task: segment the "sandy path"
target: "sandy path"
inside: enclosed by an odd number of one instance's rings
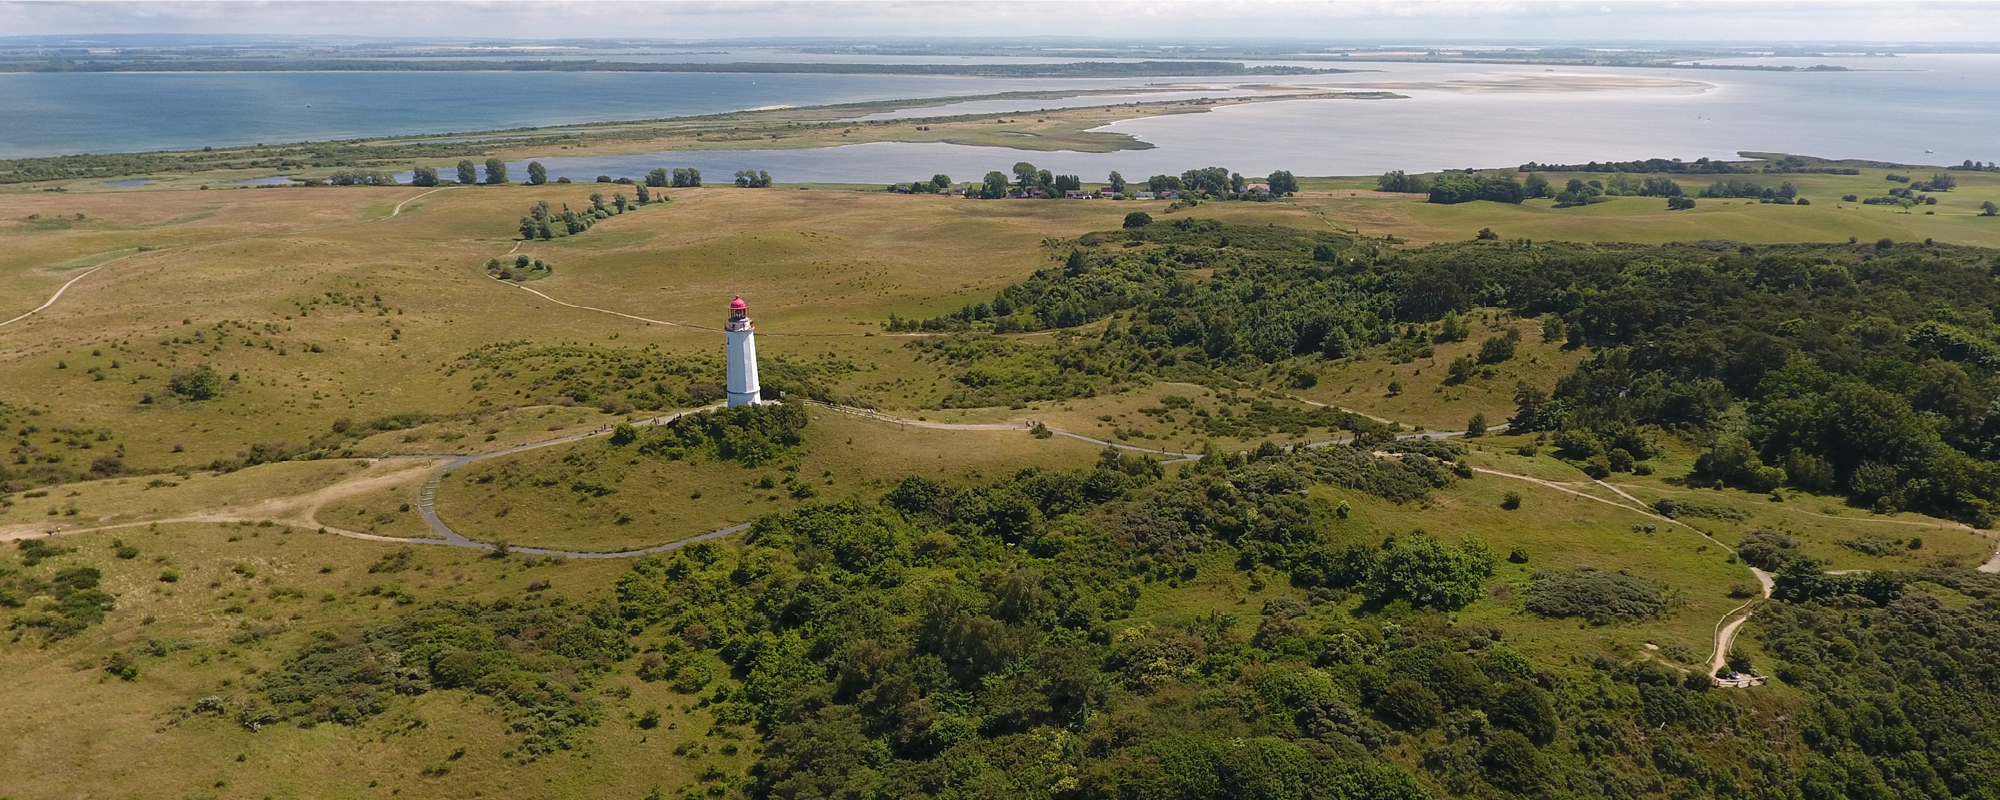
[[[0,327],[24,320],[54,305],[72,285],[106,267],[144,255],[162,255],[198,247],[206,247],[251,239],[293,235],[343,225],[357,224],[353,222],[336,222],[289,231],[251,234],[218,240],[134,253],[111,260],[90,269],[66,282],[41,306],[0,323]],[[399,202],[392,210],[391,214],[381,218],[360,221],[364,224],[385,221],[400,215],[405,205],[418,199],[453,187],[443,187],[416,195]]]

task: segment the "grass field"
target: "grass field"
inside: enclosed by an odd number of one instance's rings
[[[1031,466],[1060,468],[1089,462],[1101,448],[1068,438],[1035,439],[1025,431],[950,431],[898,425],[815,408],[799,453],[755,468],[733,463],[647,457],[598,439],[479,462],[451,472],[438,490],[437,513],[460,533],[476,540],[576,551],[611,551],[651,546],[717,530],[791,508],[811,496],[830,501],[852,496],[873,499],[909,473],[962,482],[985,482]],[[576,479],[588,476],[591,491],[579,491]]]
[[[881,323],[948,312],[1056,262],[1062,240],[1119,226],[1126,212],[1386,234],[1411,242],[1463,239],[1488,226],[1504,237],[1617,241],[1923,239],[2000,245],[2000,221],[1972,215],[1979,199],[2000,196],[2000,176],[1965,173],[1930,215],[1839,203],[1840,193],[1877,194],[1890,185],[1869,169],[1861,176],[1792,176],[1811,207],[1702,200],[1694,211],[1667,213],[1654,198],[1622,198],[1579,209],[1475,203],[1449,207],[1365,190],[1373,180],[1319,180],[1285,203],[1210,203],[1169,213],[1162,202],[992,202],[816,188],[672,190],[673,202],[605,220],[583,235],[547,242],[517,243],[513,222],[537,200],[582,205],[597,186],[0,192],[0,321],[35,308],[67,281],[100,264],[47,309],[0,329],[0,415],[22,466],[54,465],[72,479],[0,494],[0,539],[100,528],[55,539],[76,550],[20,574],[95,565],[118,604],[103,623],[58,642],[16,628],[1,646],[0,797],[637,797],[737,779],[755,756],[744,729],[716,735],[694,699],[637,679],[628,660],[591,690],[608,708],[583,752],[524,761],[488,699],[462,691],[433,691],[359,725],[269,726],[260,732],[188,709],[204,696],[240,703],[258,678],[324,631],[350,631],[434,600],[519,597],[529,589],[585,602],[604,597],[628,563],[584,558],[536,566],[470,549],[412,545],[406,567],[369,572],[405,545],[332,535],[429,536],[415,505],[436,461],[376,456],[483,454],[699,406],[694,388],[720,380],[720,322],[730,295],[743,293],[755,312],[767,382],[788,371],[812,375],[842,399],[926,423],[1029,421],[1143,447],[1195,450],[1212,437],[1225,451],[1338,437],[1324,428],[1214,438],[1196,420],[1255,401],[1291,409],[1326,403],[1428,430],[1458,430],[1474,412],[1504,422],[1518,379],[1546,386],[1590,353],[1541,341],[1539,322],[1481,309],[1468,316],[1471,335],[1399,364],[1383,358],[1315,363],[1310,389],[1283,380],[1229,394],[1192,384],[1143,383],[1099,396],[1003,407],[939,410],[953,380]],[[1490,596],[1456,615],[1506,628],[1517,650],[1550,667],[1598,653],[1698,666],[1736,589],[1756,582],[1725,550],[1750,529],[1783,530],[1836,569],[1886,569],[1991,556],[1994,534],[1912,514],[1880,515],[1785,489],[1782,498],[1685,486],[1696,449],[1674,440],[1651,476],[1615,475],[1610,484],[1645,503],[1668,497],[1739,511],[1741,519],[1691,518],[1669,525],[1549,454],[1520,455],[1526,436],[1471,439],[1474,476],[1424,502],[1399,505],[1322,485],[1311,499],[1351,509],[1327,531],[1341,542],[1372,543],[1419,528],[1450,541],[1472,534],[1527,563],[1501,563]],[[677,541],[818,499],[871,498],[908,473],[978,483],[1027,467],[1083,467],[1098,458],[1099,445],[1014,431],[943,431],[815,410],[801,449],[764,466],[642,458],[596,437],[479,462],[451,472],[437,493],[437,513],[472,539],[594,552]],[[1658,620],[1598,627],[1526,614],[1522,589],[1535,570],[1579,566],[1630,572],[1674,587],[1678,603]],[[1264,599],[1291,591],[1216,565],[1181,585],[1149,585],[1130,626],[1166,625],[1214,609],[1254,622]],[[1523,335],[1517,356],[1460,385],[1446,382],[1446,364],[1512,328]],[[552,276],[522,287],[485,277],[486,259],[521,252],[555,264]],[[220,379],[214,400],[177,398],[168,381],[205,365]],[[138,681],[119,680],[100,668],[113,652],[137,653]],[[656,729],[635,724],[648,708],[663,713]],[[310,448],[324,460],[281,460]],[[609,492],[577,492],[580,476]],[[973,135],[941,124],[927,135]],[[97,464],[111,477],[76,480]],[[658,403],[627,402],[644,388]]]

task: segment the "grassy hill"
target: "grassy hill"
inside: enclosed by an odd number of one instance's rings
[[[1953,669],[1994,664],[1982,622],[1996,595],[1969,567],[1994,553],[1995,534],[1941,517],[1983,504],[1980,412],[1996,393],[1981,303],[2000,228],[1969,213],[1988,176],[1972,174],[1928,216],[1819,200],[1883,183],[1870,175],[1793,177],[1811,207],[1711,201],[1671,214],[1646,197],[1585,206],[1435,205],[1328,181],[1282,203],[999,202],[818,189],[692,189],[554,241],[517,242],[514,223],[538,200],[580,209],[610,185],[1,193],[0,318],[28,311],[89,268],[53,305],[0,328],[0,418],[14,444],[0,505],[2,642],[1,795],[225,797],[866,796],[1299,796],[1310,785],[1354,796],[1787,796],[1787,788],[1978,798],[1985,745],[1928,728],[1946,715],[1979,732],[1988,683],[1915,678],[1916,625],[1960,631]],[[1709,340],[1746,353],[1738,328],[1784,335],[1759,377],[1806,357],[1834,384],[1866,380],[1916,411],[1880,424],[1937,448],[1895,463],[1929,486],[1968,470],[1966,507],[1861,500],[1849,466],[1810,486],[1786,451],[1750,448],[1754,465],[1792,470],[1769,488],[1713,461],[1728,436],[1763,448],[1778,408],[1755,382],[1709,394],[1698,419],[1644,399],[1704,381],[1656,355],[1643,372],[1610,372],[1606,359]],[[719,309],[740,292],[757,317],[766,386],[903,420],[812,410],[799,442],[756,464],[614,440],[616,426],[708,405],[721,378]],[[1774,531],[1815,564],[1780,584],[1795,599],[1761,601],[1736,648],[1775,681],[1751,691],[1705,690],[1717,625],[1761,591],[1736,546],[1754,531]],[[418,492],[444,460],[585,433],[600,434],[470,464],[440,477],[435,511],[472,540],[585,552],[653,546],[748,522],[749,533],[645,559],[561,558],[426,544]],[[1492,556],[1463,598],[1432,601],[1374,566],[1472,540]],[[1937,770],[1855,733],[1809,739],[1800,730],[1878,730],[1833,709],[1898,702],[1882,674],[1942,700],[1900,707]],[[1602,414],[1428,447],[1390,438],[1515,416],[1523,383]],[[1556,592],[1619,592],[1644,613],[1608,618],[1554,611]],[[518,253],[554,264],[549,277],[518,284],[487,277],[487,260]],[[926,427],[1040,423],[1058,431],[1205,459],[1146,454],[1029,430]],[[1850,570],[1898,576],[1888,604],[1841,588]],[[1309,318],[1347,324],[1350,347],[1298,346]],[[956,311],[1019,297],[1016,333]],[[1587,473],[1631,434],[1648,452],[1594,480]],[[1908,334],[1943,319],[1968,338],[1942,344]],[[1628,329],[1606,297],[1656,302]],[[1699,278],[1717,300],[1697,302],[1668,290]],[[890,317],[941,321],[929,331],[888,331]],[[1587,402],[1614,378],[1634,402]],[[1851,282],[1785,282],[1783,266]],[[1817,634],[1849,616],[1881,628]],[[1132,209],[1157,221],[1126,232]]]

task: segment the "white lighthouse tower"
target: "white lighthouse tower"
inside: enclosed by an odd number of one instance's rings
[[[731,407],[760,402],[760,393],[754,337],[754,328],[747,309],[747,303],[738,295],[730,305],[730,317],[725,326],[727,341],[727,367],[726,371],[727,405]]]

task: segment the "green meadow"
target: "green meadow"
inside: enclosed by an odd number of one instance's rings
[[[1437,726],[1411,729],[1374,705],[1398,640],[1479,649],[1488,625],[1536,685],[1642,746],[1648,719],[1628,674],[1642,663],[1704,687],[1718,623],[1762,591],[1733,548],[1751,531],[1778,531],[1831,571],[1962,570],[1994,555],[1994,531],[1817,488],[1697,480],[1717,431],[1652,426],[1659,452],[1595,481],[1544,432],[1471,437],[1449,458],[1395,451],[1389,435],[1507,422],[1525,384],[1548,390],[1613,347],[1543,335],[1545,319],[1488,296],[1465,304],[1463,334],[1400,318],[1348,354],[1216,355],[1197,371],[1118,342],[1148,317],[1138,302],[1060,329],[890,332],[887,320],[948,316],[1090,251],[1105,264],[1200,251],[1189,286],[1269,269],[1257,230],[1357,238],[1311,262],[1331,280],[1490,228],[1505,242],[1923,243],[2000,247],[2000,219],[1977,215],[2000,176],[1961,171],[1959,188],[1911,211],[1840,201],[1893,187],[1872,167],[1857,175],[1737,176],[1794,183],[1810,206],[1704,199],[1685,212],[1639,196],[1562,210],[1549,203],[1437,205],[1373,190],[1373,179],[1304,179],[1299,195],[1271,202],[982,201],[814,186],[688,188],[564,238],[520,242],[515,224],[537,201],[580,208],[627,185],[191,189],[206,173],[132,191],[0,191],[0,320],[33,310],[68,282],[56,303],[0,328],[0,422],[13,444],[0,496],[0,673],[0,797],[823,797],[767,783],[777,729],[747,716],[853,704],[844,687],[815,700],[772,700],[770,663],[796,656],[821,683],[891,666],[781,650],[730,592],[851,592],[850,622],[891,627],[926,614],[917,590],[934,583],[1000,609],[1020,569],[1046,571],[1048,597],[1107,615],[1060,635],[1119,664],[1141,640],[1205,653],[1173,669],[1170,690],[1097,687],[1093,722],[1010,729],[1002,685],[1044,667],[1026,660],[924,702],[988,720],[960,743],[1091,736],[1105,749],[1166,735],[1164,719],[1221,719],[1220,707],[1257,709],[1219,729],[1238,739],[1305,735],[1243,688],[1282,663],[1309,671],[1394,739],[1369,756],[1408,772],[1431,796],[1538,796],[1504,786],[1465,743],[1488,717],[1470,706]],[[435,680],[353,715],[282,715],[269,687],[305,662],[439,608],[547,612],[619,640],[593,660],[517,638],[509,687]],[[735,294],[751,303],[767,389],[880,412],[874,419],[812,406],[799,444],[755,465],[699,454],[669,457],[612,440],[616,428],[710,405],[723,378],[719,326]],[[1437,609],[1308,579],[1270,553],[1310,540],[1315,555],[1386,551],[1420,531],[1444,544],[1480,540],[1496,559],[1469,602]],[[1582,567],[1633,578],[1662,592],[1659,613],[1605,624],[1529,610],[1536,573]],[[1099,109],[1004,123],[954,119],[902,138],[987,144],[1023,130],[1070,149],[1104,146]],[[1284,448],[1340,440],[1382,433],[1363,461],[1434,464],[1437,480],[1404,497],[1347,465],[1296,488],[1286,481],[1319,467]],[[1824,687],[1796,674],[1733,700],[1687,688],[1733,720],[1809,708]],[[859,567],[854,542],[786,539],[828,508],[897,549],[900,568]],[[1224,244],[1114,240],[1130,211],[1223,224]],[[444,471],[434,511],[460,534],[497,550],[392,541],[431,539],[419,492],[446,459],[577,437]],[[642,619],[632,580],[716,579],[705,602]],[[1024,375],[1068,375],[1103,369],[1083,390],[1013,386],[1017,401],[966,405],[967,391]],[[59,592],[87,566],[112,605],[72,631]],[[582,556],[678,542],[746,522],[766,527],[655,561]],[[549,276],[521,284],[488,277],[487,260],[525,254],[554,266]],[[1565,726],[1543,760],[1581,776],[1586,730]],[[1683,720],[1649,729],[1688,748],[1758,727],[1694,729]],[[911,475],[967,492],[892,513]],[[1199,485],[1219,517],[1167,514],[1177,487]],[[1737,646],[1761,666],[1784,655],[1753,619]],[[1344,635],[1373,655],[1348,663],[1299,655]],[[1723,796],[1680,774],[1631,796]],[[1315,627],[1308,644],[1273,644],[1293,602]],[[1005,340],[987,361],[962,362],[933,343]],[[1035,424],[1093,439],[1210,458],[1107,452],[1101,443],[1031,432]],[[1308,519],[1276,545],[1246,533],[1296,512]],[[1935,592],[1957,609],[1990,600],[1970,580]],[[1660,775],[1634,748],[1605,769]],[[1235,532],[1170,547],[1178,528]],[[1085,773],[1048,796],[1113,784]],[[1483,363],[1490,339],[1515,340],[1509,358]],[[1788,770],[1819,763],[1784,738]],[[1989,390],[1993,376],[1972,368],[1963,397]],[[659,676],[662,658],[705,679]],[[508,552],[517,546],[576,552],[569,558]],[[715,147],[717,131],[698,131],[683,145]],[[1721,433],[1749,430],[1734,404]],[[1701,512],[1661,517],[1661,499]]]

